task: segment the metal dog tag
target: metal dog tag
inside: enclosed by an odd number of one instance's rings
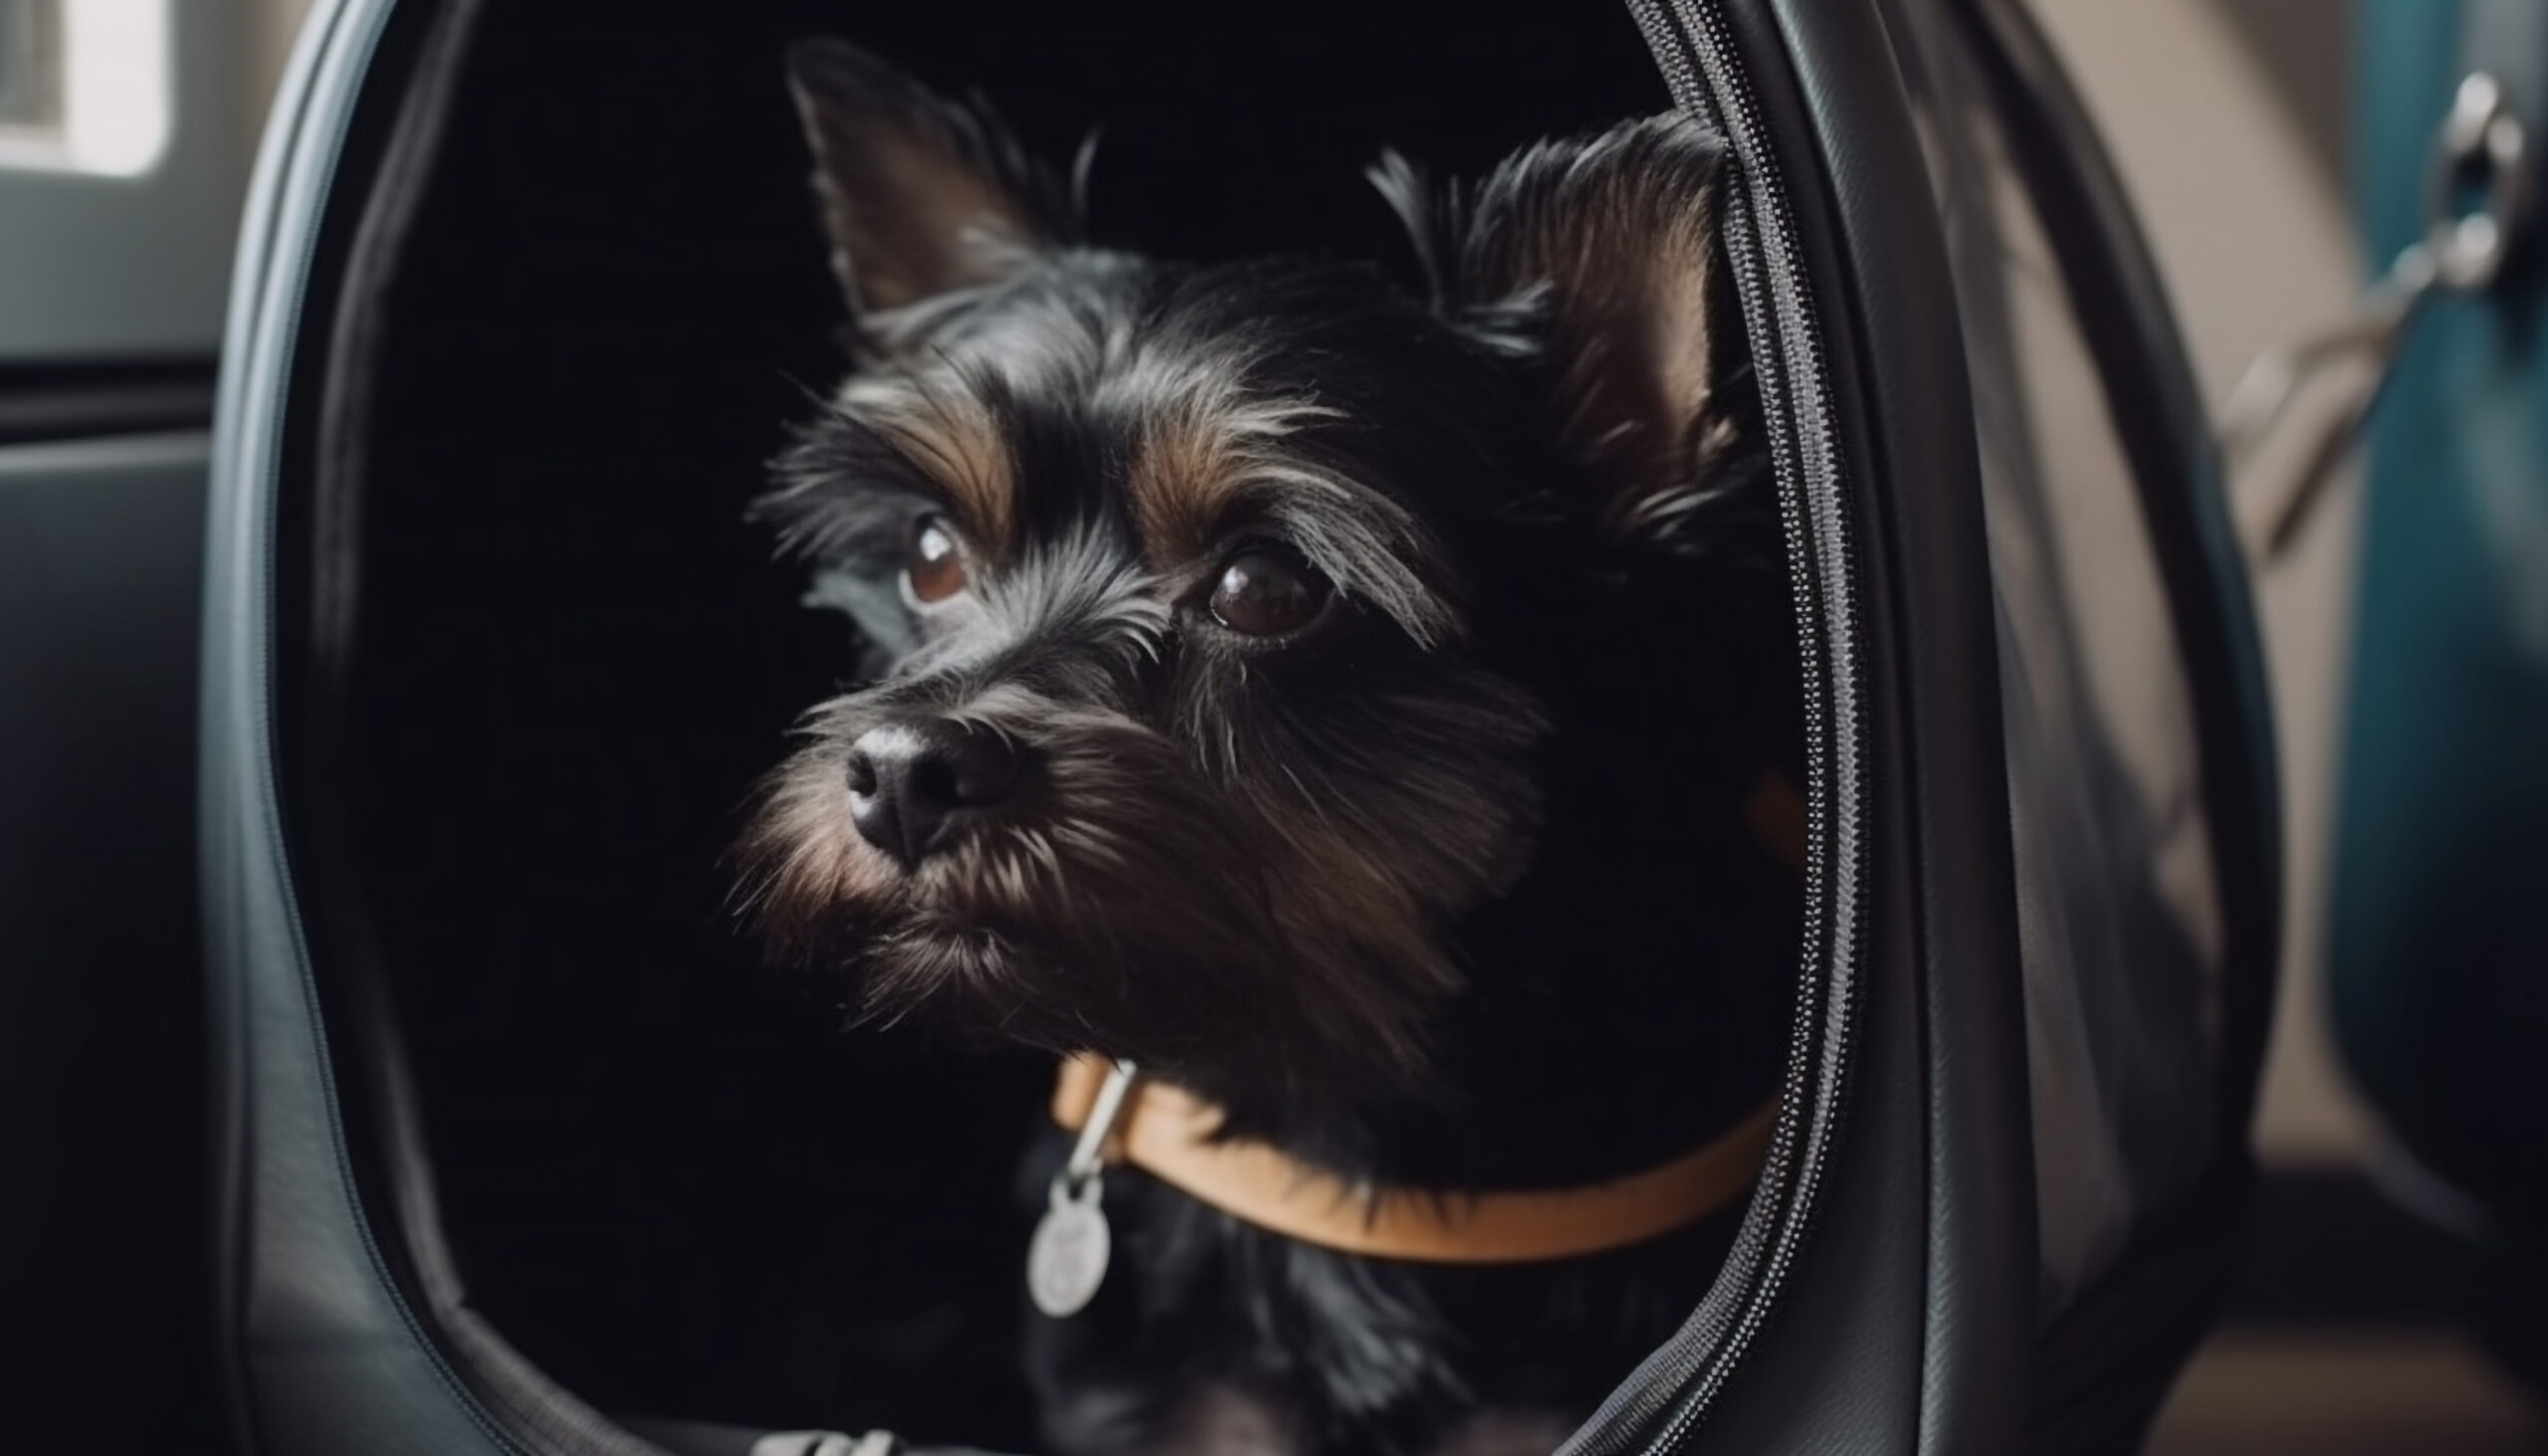
[[[1036,1226],[1029,1249],[1027,1273],[1028,1290],[1035,1307],[1048,1318],[1063,1319],[1076,1315],[1091,1302],[1104,1281],[1111,1258],[1111,1228],[1101,1206],[1102,1180],[1093,1174],[1074,1189],[1066,1172],[1053,1181],[1050,1206]]]
[[[1048,1207],[1031,1238],[1027,1266],[1028,1293],[1036,1308],[1049,1318],[1066,1319],[1086,1308],[1102,1285],[1111,1260],[1111,1229],[1102,1209],[1103,1147],[1122,1112],[1137,1071],[1132,1062],[1117,1060],[1101,1088],[1064,1167],[1054,1174]]]

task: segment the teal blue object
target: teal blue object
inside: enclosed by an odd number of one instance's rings
[[[2329,965],[2335,1026],[2347,1062],[2407,1152],[2484,1205],[2506,1232],[2536,1247],[2548,1213],[2548,301],[2535,258],[2529,272],[2487,299],[2441,300],[2419,323],[2373,425],[2330,910]],[[2460,75],[2459,6],[2442,0],[2358,0],[2357,219],[2369,258],[2383,263],[2424,231],[2430,142]]]

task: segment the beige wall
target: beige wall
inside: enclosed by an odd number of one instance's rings
[[[2363,277],[2341,195],[2344,49],[2332,34],[2347,10],[2340,0],[2034,0],[2034,8],[2070,66],[2124,173],[2171,289],[2207,397],[2218,403],[2257,352],[2326,324],[2347,310]],[[2358,486],[2349,474],[2291,554],[2263,571],[2258,587],[2282,749],[2288,877],[2281,1006],[2267,1065],[2257,1136],[2267,1161],[2286,1165],[2342,1165],[2359,1160],[2371,1131],[2368,1118],[2345,1088],[2330,1049],[2320,984],[2320,930]]]
[[[311,0],[238,0],[245,12],[243,19],[249,37],[245,50],[252,96],[260,100],[251,109],[253,129],[262,133],[267,99],[273,95]]]

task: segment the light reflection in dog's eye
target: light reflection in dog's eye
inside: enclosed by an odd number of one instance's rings
[[[964,590],[969,580],[956,537],[942,518],[932,514],[917,520],[905,570],[906,587],[915,602],[925,605],[939,603]]]
[[[1208,603],[1212,616],[1226,628],[1250,636],[1277,636],[1307,627],[1324,609],[1332,590],[1328,582],[1310,567],[1274,550],[1258,549],[1243,552],[1224,564]]]

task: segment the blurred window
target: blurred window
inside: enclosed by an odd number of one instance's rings
[[[262,107],[248,54],[244,0],[0,0],[0,377],[10,371],[210,358],[219,342],[232,247],[246,177],[252,112]]]
[[[0,0],[0,166],[125,176],[147,172],[166,151],[171,115],[168,0]]]

